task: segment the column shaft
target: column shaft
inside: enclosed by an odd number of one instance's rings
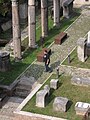
[[[58,26],[60,23],[60,0],[53,0],[54,10],[54,26]]]
[[[12,0],[12,24],[13,28],[12,26],[13,30],[13,35],[14,49],[14,57],[18,59],[21,59],[21,34],[20,29],[19,16],[19,9],[17,0]]]
[[[41,0],[41,21],[42,33],[42,37],[46,37],[48,34],[48,7],[47,0]]]
[[[29,41],[29,47],[31,48],[35,48],[36,46],[36,22],[35,9],[35,0],[28,0],[28,27]]]

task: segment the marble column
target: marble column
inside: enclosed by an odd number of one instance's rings
[[[54,26],[59,26],[60,24],[60,0],[53,0],[54,12]]]
[[[42,33],[42,37],[47,37],[48,35],[48,7],[47,0],[41,0],[41,21]]]
[[[13,37],[14,51],[14,55],[15,59],[21,59],[21,33],[20,29],[19,16],[19,11],[18,0],[12,0],[12,23],[13,33]]]
[[[36,21],[35,8],[35,0],[28,0],[28,28],[29,42],[29,47],[32,48],[36,48]]]

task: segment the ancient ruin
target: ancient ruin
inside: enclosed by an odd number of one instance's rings
[[[86,45],[87,43],[85,42],[87,42],[86,38],[80,38],[77,42],[78,47],[77,48],[77,55],[79,60],[83,62],[86,62],[84,61],[88,58],[87,57]]]
[[[83,115],[83,116],[87,113],[90,108],[90,104],[88,103],[81,102],[77,102],[75,105],[75,110],[77,115]]]
[[[57,79],[51,79],[50,84],[50,88],[57,89],[59,85],[59,80]]]
[[[69,100],[67,98],[61,97],[56,97],[54,100],[53,106],[53,110],[59,112],[66,112],[67,111],[68,103]]]
[[[16,0],[12,0],[12,20],[13,32],[13,36],[14,50],[14,55],[15,59],[21,59],[22,58],[21,53],[21,38],[20,25],[19,18],[19,14],[18,1]]]

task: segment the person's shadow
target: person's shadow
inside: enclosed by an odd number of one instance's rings
[[[52,70],[56,68],[60,65],[60,61],[61,60],[57,61],[50,65]]]

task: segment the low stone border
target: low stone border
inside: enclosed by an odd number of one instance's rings
[[[81,68],[73,67],[74,66],[61,65],[60,68],[61,71],[72,76],[77,76],[86,77],[90,77],[90,69]]]
[[[52,116],[50,116],[39,114],[29,112],[21,111],[22,109],[33,96],[41,87],[44,83],[42,84],[38,84],[36,87],[27,97],[20,105],[16,110],[15,112],[14,110],[14,120],[66,120],[66,119],[54,117]]]
[[[13,112],[15,113],[14,120],[66,120],[66,119],[54,117],[52,116],[43,115],[41,114],[42,115],[28,112],[20,111],[18,112]]]
[[[90,69],[86,68],[80,68],[72,66],[69,66],[69,64],[67,65],[62,65],[64,61],[68,58],[68,54],[65,59],[60,63],[60,67],[59,65],[61,71],[72,76],[77,76],[86,77],[90,77]],[[70,51],[69,55],[75,50],[77,46],[75,46],[71,52]],[[84,37],[86,37],[88,35],[86,34]]]

